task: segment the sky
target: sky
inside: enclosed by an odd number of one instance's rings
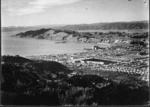
[[[47,25],[68,24],[86,24],[95,23],[108,22],[129,21],[134,21],[149,20],[149,0],[1,0],[1,23],[2,27],[15,26],[26,26]]]

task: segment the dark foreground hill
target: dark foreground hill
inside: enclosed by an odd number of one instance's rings
[[[37,61],[31,60],[17,56],[2,56],[2,66],[1,97],[1,101],[2,105],[144,105],[148,103],[149,97],[148,92],[149,94],[147,83],[136,78],[132,78],[128,80],[121,81],[120,83],[116,83],[111,80],[107,80],[97,75],[75,75],[71,77],[67,75],[72,72],[67,67],[59,63],[51,61]]]

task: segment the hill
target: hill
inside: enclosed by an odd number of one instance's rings
[[[16,26],[18,27],[14,26],[7,27],[3,27],[0,29],[4,32],[18,31],[25,31],[32,30],[36,30],[44,28],[51,28],[63,26],[65,25],[40,25],[38,26]]]
[[[61,77],[66,75],[66,74],[71,72],[67,67],[57,62],[53,61],[37,61],[31,60],[18,56],[3,56],[2,59],[2,74],[8,76],[9,76],[15,81],[19,81],[24,84],[32,81],[36,82],[37,81],[33,81],[38,79],[40,80],[51,79],[51,75],[50,74],[54,74]],[[4,78],[5,81],[7,81],[7,78]],[[15,77],[14,79],[12,78]],[[13,82],[12,80],[11,82]],[[48,75],[49,74],[49,77]]]
[[[132,78],[123,80],[119,83],[116,83],[108,78],[107,80],[102,77],[97,75],[75,75],[70,77],[66,74],[70,74],[70,70],[63,65],[57,62],[49,61],[35,60],[31,60],[18,56],[2,56],[2,71],[1,69],[2,75],[1,89],[2,99],[2,105],[56,105],[54,106],[63,105],[145,105],[149,99],[148,92],[149,94],[149,88],[145,81],[141,81],[137,78]]]
[[[69,40],[77,41],[77,36],[79,36],[79,33],[74,31],[66,30],[62,30],[54,29],[48,28],[50,29],[44,29],[32,30],[24,32],[19,33],[15,35],[12,36],[24,38],[28,38],[43,39],[53,40],[60,41],[71,41]]]
[[[6,32],[13,31],[20,31],[35,30],[43,28],[54,28],[61,29],[65,30],[63,29],[76,30],[124,30],[139,29],[148,29],[148,26],[149,22],[147,21],[133,21],[129,22],[113,22],[109,23],[111,22],[105,23],[107,22],[103,23],[98,23],[88,24],[84,24],[68,25],[45,25],[37,26],[33,26],[21,27],[23,26],[17,27],[13,26],[11,27],[2,27],[2,29],[1,30]]]
[[[139,29],[148,29],[148,23],[150,22],[146,21],[135,21],[131,22],[119,22],[105,23],[101,23],[87,24],[71,25],[61,26],[63,27],[59,27],[57,28],[62,29],[77,30],[124,30]]]
[[[94,43],[104,42],[113,43],[117,41],[127,41],[131,39],[132,38],[148,38],[148,32],[142,32],[138,33],[138,35],[134,32],[132,32],[132,36],[128,34],[129,32],[110,31],[108,32],[90,32],[79,32],[70,30],[56,29],[49,28],[47,29],[29,30],[29,31],[19,33],[15,35],[11,35],[14,37],[28,38],[43,39],[49,40],[60,41],[55,43],[75,42],[79,42]]]

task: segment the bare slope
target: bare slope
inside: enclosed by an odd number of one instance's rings
[[[50,29],[41,29],[37,30],[32,30],[24,32],[19,33],[13,36],[15,36],[25,38],[29,38],[44,39],[50,40],[61,41],[71,41],[69,40],[73,41],[71,40],[77,41],[77,37],[79,34],[78,32],[66,30],[62,30]]]

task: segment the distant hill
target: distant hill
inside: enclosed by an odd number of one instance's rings
[[[78,37],[76,37],[80,34],[78,32],[69,30],[63,30],[53,29],[49,28],[51,29],[45,29],[31,30],[24,32],[19,33],[15,35],[12,36],[24,38],[28,38],[43,39],[51,40],[60,41],[71,41],[69,40],[73,41],[77,41]]]
[[[114,27],[115,28],[117,28],[113,30],[108,30],[109,32],[104,32],[106,33],[100,32],[96,32],[98,31],[92,32],[88,32],[89,31],[85,30],[87,32],[81,32],[75,31],[78,30],[80,29],[78,28],[84,28],[85,24],[84,26],[78,25],[80,27],[74,27],[72,24],[72,27],[68,27],[68,30],[66,25],[66,28],[65,26],[58,29],[54,28],[48,28],[33,30],[29,30],[24,32],[24,31],[17,34],[11,36],[23,38],[45,39],[48,40],[60,41],[55,43],[75,42],[86,42],[90,43],[106,42],[106,41],[110,43],[114,43],[116,39],[121,40],[126,40],[130,38],[131,37],[122,39],[122,37],[124,37],[125,32],[123,32],[121,33],[118,29],[116,33],[116,29],[119,27],[117,26],[121,26],[121,22],[117,23],[119,24],[114,24],[114,23],[107,25],[108,24],[103,24],[103,27],[100,27],[103,28],[104,28],[104,25],[106,29],[104,30],[107,30],[107,29],[108,25],[110,29]],[[136,26],[141,26],[141,29],[145,28],[143,26],[146,26],[146,22],[142,26],[141,23],[139,22],[135,22],[137,23],[136,25],[134,21],[133,25],[131,24],[123,24],[122,26],[126,26],[124,28],[128,26],[129,29],[129,27],[131,28],[130,30]],[[147,33],[143,33],[141,36],[144,37],[148,37]],[[99,26],[102,24],[92,24],[95,25]],[[140,31],[139,27],[137,27],[137,30]],[[70,30],[72,29],[76,29],[76,30]],[[88,29],[88,25],[86,28],[87,29]],[[91,27],[90,25],[89,28]],[[140,36],[140,34],[138,35]]]
[[[71,25],[61,26],[63,27],[59,27],[57,28],[62,29],[77,30],[124,30],[139,29],[148,29],[148,23],[150,22],[146,21],[135,21],[131,22],[119,22],[105,23],[101,23],[87,24]]]
[[[40,25],[42,26],[38,25],[40,26],[24,26],[26,27],[22,26],[16,27],[15,26],[7,27],[3,27],[0,29],[4,32],[18,31],[25,31],[32,30],[36,30],[44,28],[47,28],[60,27],[65,25]]]
[[[2,27],[2,29],[1,30],[6,32],[11,31],[20,31],[35,30],[43,28],[50,28],[61,29],[65,30],[63,29],[69,30],[67,29],[72,30],[124,30],[139,29],[148,29],[148,26],[149,22],[147,21],[132,21],[130,22],[115,22],[101,23],[85,24],[68,25],[46,25],[36,26],[20,27]]]

